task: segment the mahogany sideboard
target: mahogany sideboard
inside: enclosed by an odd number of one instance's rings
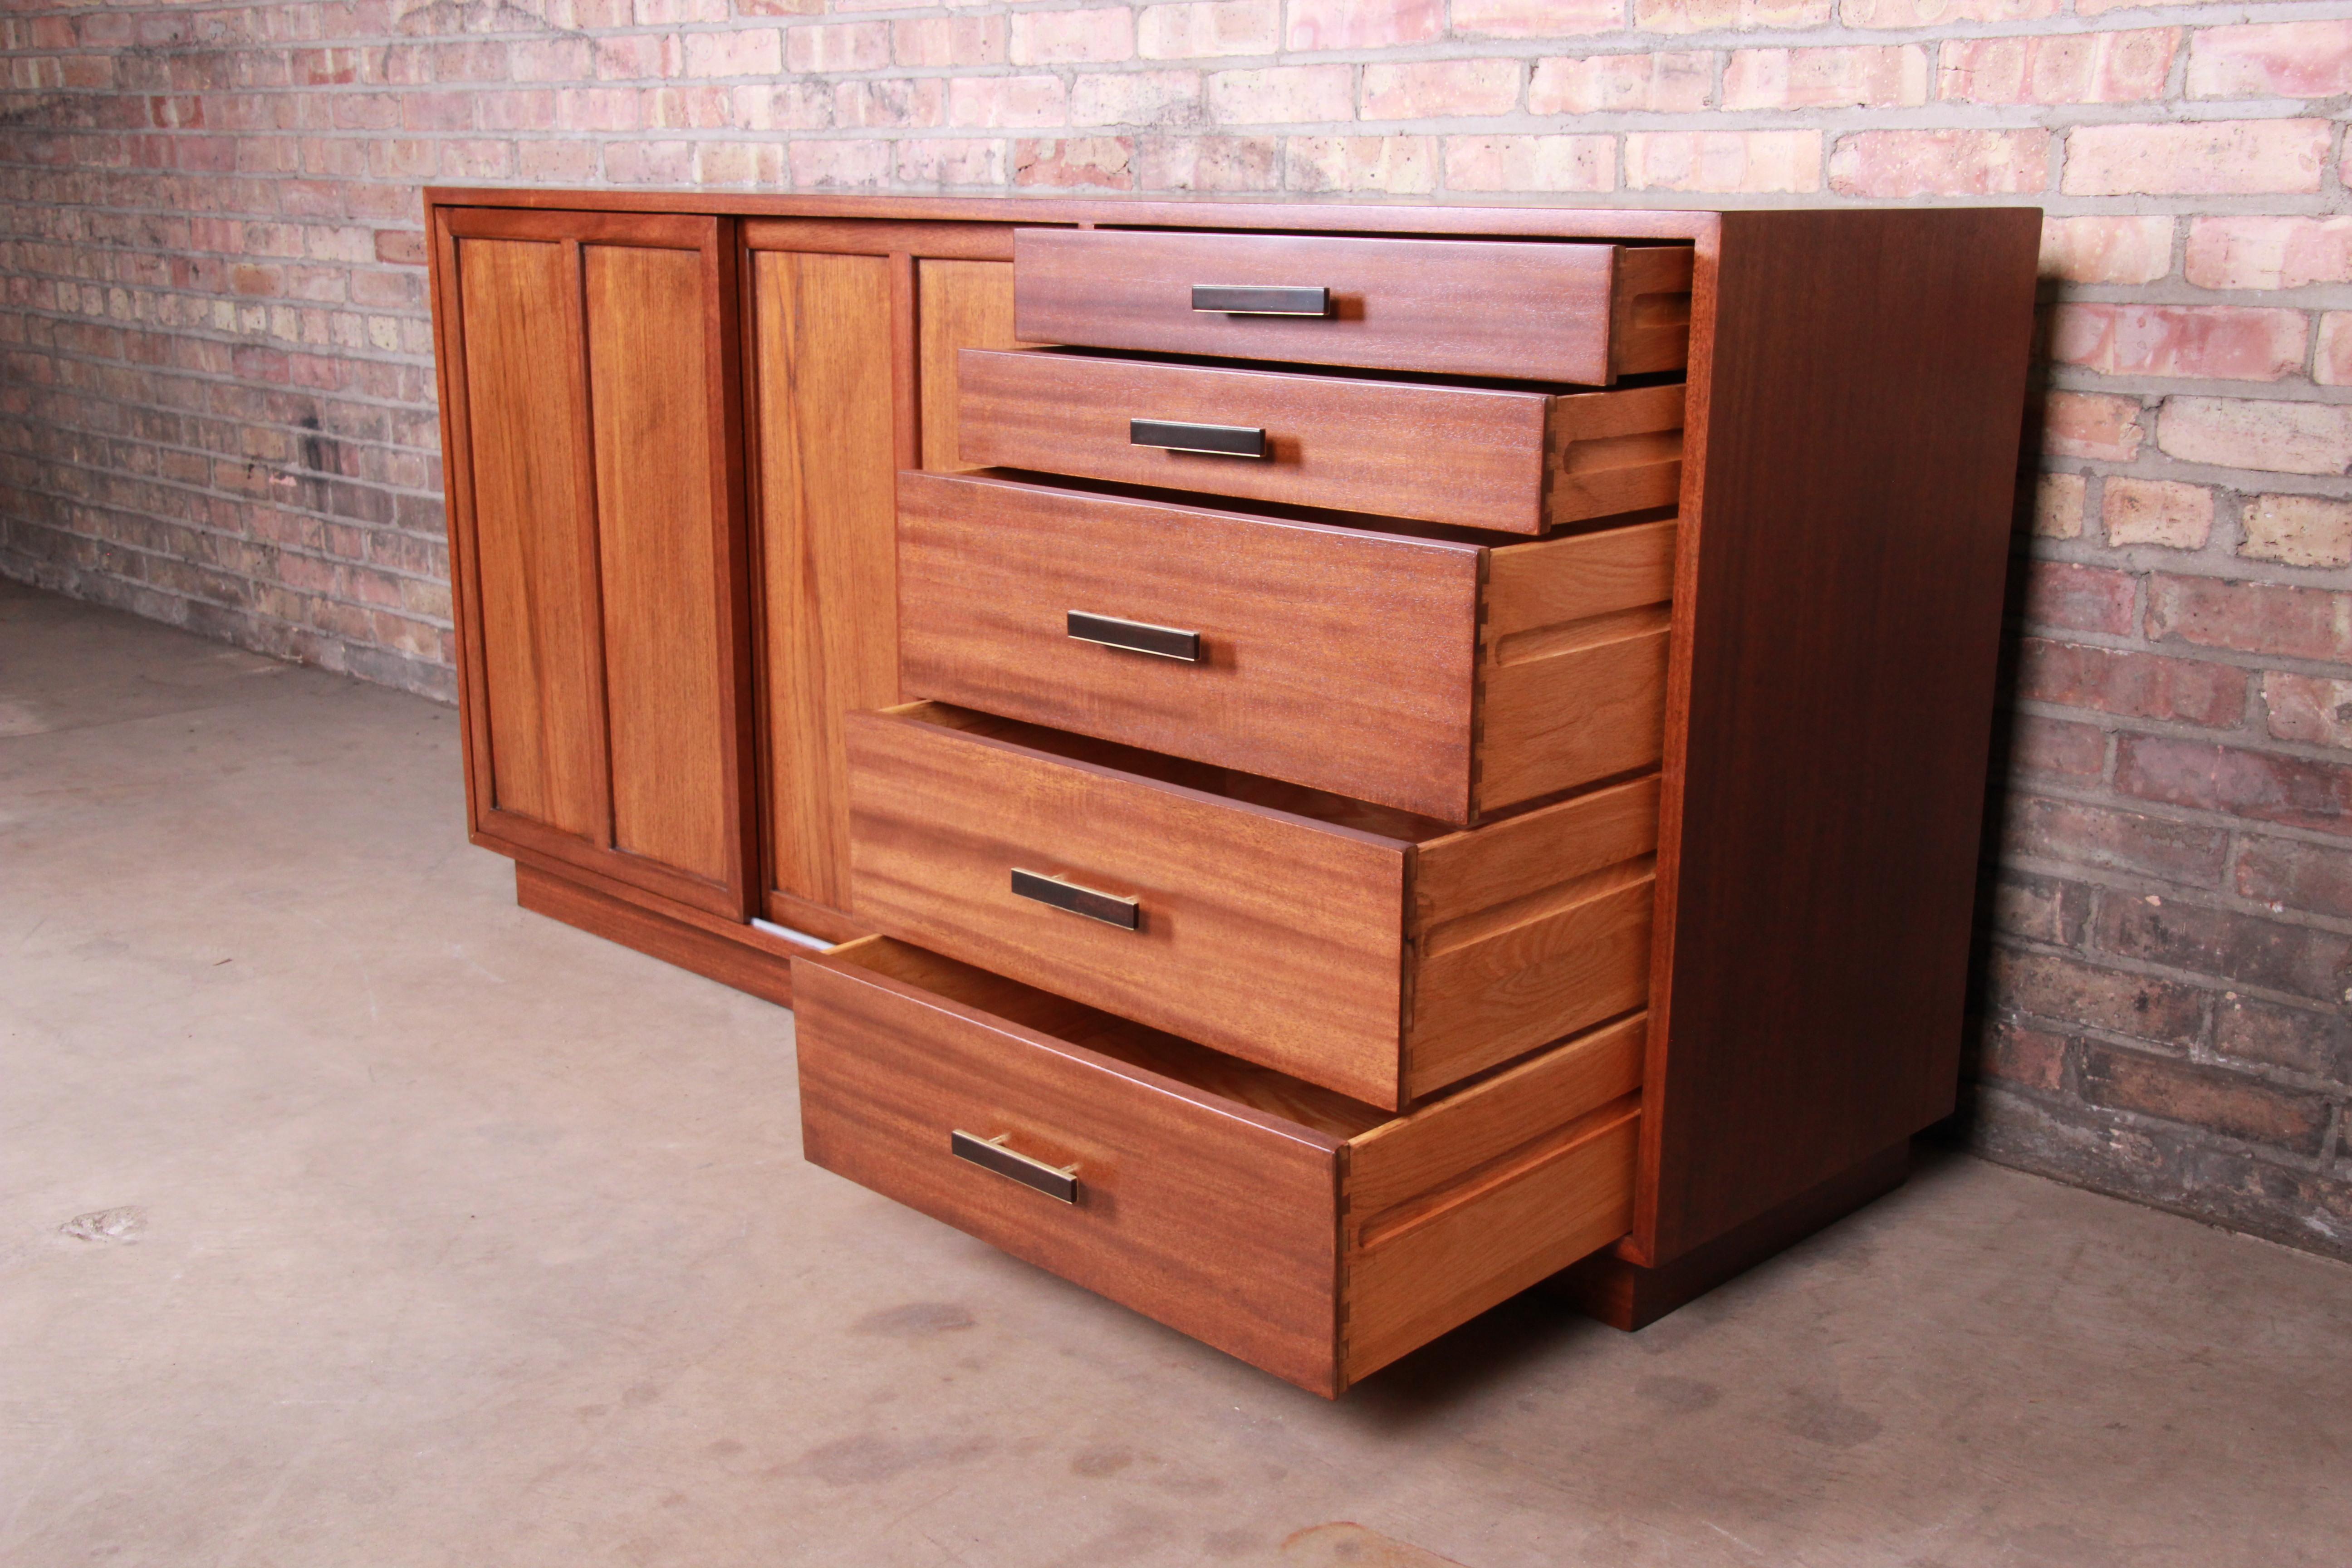
[[[2030,207],[1724,211],[432,189],[426,192],[472,840],[514,858],[522,905],[797,1009],[807,1157],[1327,1395],[1544,1280],[1603,1321],[1635,1329],[1903,1181],[1912,1135],[1952,1109],[2040,221]]]

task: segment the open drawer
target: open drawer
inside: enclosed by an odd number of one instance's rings
[[[1546,540],[1480,544],[971,475],[906,474],[899,484],[900,688],[903,691],[1381,803],[1462,826],[1597,780],[1657,764],[1663,753],[1677,523],[1660,520]]]
[[[805,1155],[811,1161],[1297,1384],[1328,1395],[1622,1236],[1630,1226],[1645,1022],[1640,1014],[1594,1028],[1401,1118],[901,942],[877,936],[793,962]]]
[[[931,702],[847,715],[854,910],[884,932],[1391,1110],[1647,1002],[1659,791],[1655,774],[1602,787],[1468,832],[1377,805]]]

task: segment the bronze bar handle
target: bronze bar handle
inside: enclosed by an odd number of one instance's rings
[[[1007,1133],[987,1140],[961,1130],[954,1130],[950,1138],[950,1152],[956,1157],[1008,1178],[1066,1204],[1076,1205],[1079,1188],[1076,1165],[1058,1168],[1006,1148]]]
[[[1066,612],[1066,626],[1068,637],[1111,647],[1196,664],[1202,660],[1199,632],[1126,620],[1074,610]]]
[[[1118,896],[1086,888],[1053,877],[1015,868],[1011,870],[1011,890],[1013,894],[1130,931],[1139,930],[1140,916],[1139,899]]]
[[[1322,318],[1329,315],[1329,291],[1328,288],[1268,286],[1193,285],[1191,291],[1192,308],[1194,311],[1247,315]]]
[[[1156,447],[1176,452],[1261,458],[1268,457],[1264,428],[1136,418],[1130,418],[1130,445]]]

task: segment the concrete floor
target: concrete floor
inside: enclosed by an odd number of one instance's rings
[[[1909,1188],[1649,1331],[1629,1337],[1523,1299],[1331,1404],[1305,1394],[800,1163],[788,1014],[514,908],[507,863],[463,844],[456,714],[418,700],[275,663],[0,582],[0,1563],[289,1568],[580,1565],[1464,1564],[1470,1568],[1741,1564],[2263,1568],[2352,1561],[2352,1269],[1955,1156],[1931,1161]]]

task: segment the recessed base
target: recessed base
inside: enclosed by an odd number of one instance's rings
[[[1904,1184],[1909,1172],[1910,1142],[1907,1138],[1665,1265],[1651,1268],[1633,1264],[1604,1249],[1548,1280],[1544,1289],[1564,1295],[1590,1316],[1627,1331],[1642,1329]]]

